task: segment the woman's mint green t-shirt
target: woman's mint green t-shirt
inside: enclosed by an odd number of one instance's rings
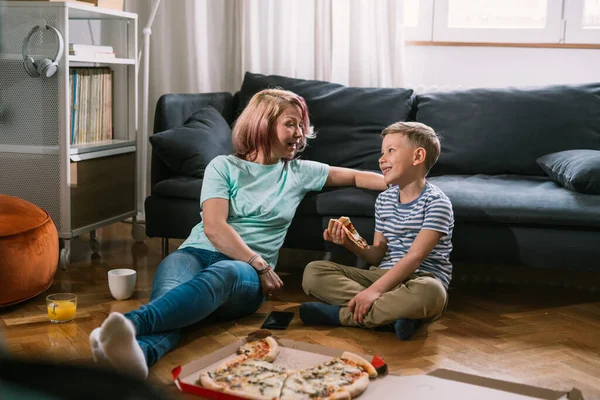
[[[271,165],[265,165],[243,160],[233,155],[215,157],[207,166],[204,175],[200,203],[211,198],[221,198],[229,200],[229,213],[227,222],[253,251],[260,255],[273,266],[277,264],[278,253],[299,204],[307,192],[321,190],[325,184],[329,171],[328,164],[305,160],[292,160],[286,164],[282,162]],[[194,227],[190,235],[179,248],[192,247],[218,252],[204,233],[203,221]]]

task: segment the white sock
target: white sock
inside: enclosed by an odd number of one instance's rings
[[[146,379],[148,373],[148,369],[143,352],[136,338],[134,325],[120,313],[112,312],[103,323],[100,329],[99,338],[101,347],[109,362],[121,373],[130,375],[139,379]]]
[[[99,335],[101,328],[95,328],[91,333],[89,337],[89,341],[91,349],[94,362],[101,364],[110,364],[103,350],[99,339]]]

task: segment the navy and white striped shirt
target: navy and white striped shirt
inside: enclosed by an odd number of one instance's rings
[[[384,269],[392,268],[398,261],[407,254],[418,233],[423,229],[429,229],[438,231],[444,234],[431,252],[420,265],[415,272],[430,272],[448,289],[452,274],[452,265],[449,259],[452,248],[451,242],[454,224],[452,205],[447,196],[436,186],[426,181],[426,185],[419,197],[407,204],[400,203],[399,198],[400,190],[398,186],[394,186],[379,194],[375,206],[376,231],[382,233],[387,241],[388,249],[379,266]]]

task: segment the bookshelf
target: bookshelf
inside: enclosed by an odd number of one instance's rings
[[[138,122],[138,67],[137,63],[138,43],[138,19],[137,14],[66,1],[0,1],[0,13],[5,21],[0,38],[0,167],[3,172],[0,178],[1,192],[27,200],[47,210],[55,223],[61,240],[60,263],[64,269],[70,261],[70,240],[86,232],[94,239],[96,229],[109,224],[132,218],[132,235],[138,242],[145,238],[144,228],[136,223],[139,152],[141,136],[137,134]],[[73,141],[73,90],[70,84],[70,72],[75,68],[81,69],[98,68],[110,69],[112,76],[112,96],[111,116],[106,124],[93,122],[90,126],[108,126],[109,135],[83,135],[88,142]],[[56,74],[51,77],[31,77],[24,71],[21,50],[23,40],[33,27],[42,24],[52,25],[62,34],[65,49]],[[41,30],[32,36],[27,53],[37,60],[52,57],[57,47],[56,37]],[[93,45],[112,46],[115,54],[113,58],[98,57],[93,54],[69,55],[69,43],[83,44],[87,24]],[[96,107],[100,91],[90,89],[90,105]],[[100,34],[94,37],[91,23]],[[92,249],[97,243],[92,240]],[[93,114],[89,119],[95,121]]]

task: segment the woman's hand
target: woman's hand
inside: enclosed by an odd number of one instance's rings
[[[262,290],[264,295],[270,296],[279,292],[283,289],[284,284],[278,275],[271,269],[269,271],[259,276],[260,281]]]
[[[364,318],[367,314],[371,308],[374,302],[380,297],[381,293],[378,292],[369,288],[357,294],[348,304],[348,309],[352,312],[354,317],[354,321],[357,323],[363,324]]]
[[[343,224],[337,220],[331,219],[328,227],[323,233],[324,240],[326,240],[345,247],[351,241],[347,237],[343,229]]]
[[[267,262],[260,256],[253,260],[251,266],[258,271],[270,268],[270,270],[266,272],[259,276],[260,281],[262,290],[264,295],[271,295],[277,293],[283,289],[283,283],[277,274],[273,270]]]

